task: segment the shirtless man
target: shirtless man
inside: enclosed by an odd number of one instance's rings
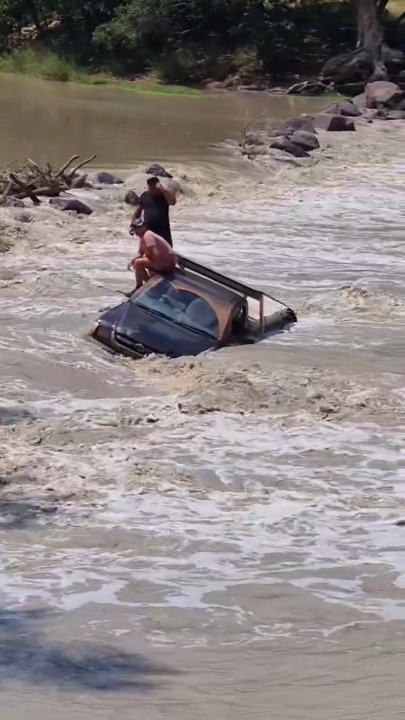
[[[148,280],[150,276],[156,273],[167,274],[171,274],[175,271],[176,261],[176,256],[170,244],[162,237],[148,228],[143,219],[139,218],[133,221],[132,226],[136,235],[139,239],[139,244],[138,253],[128,262],[128,270],[133,269],[135,272],[136,284],[135,291],[139,288]]]

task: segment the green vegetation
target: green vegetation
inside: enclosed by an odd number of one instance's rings
[[[39,50],[29,47],[22,47],[20,48],[15,48],[8,53],[0,57],[0,71],[10,73],[27,74],[49,80],[68,82],[74,82],[94,84],[105,84],[109,78],[100,75],[92,76],[80,70],[70,61],[60,57],[50,50]]]
[[[135,82],[125,81],[104,73],[91,73],[76,67],[74,63],[57,55],[51,50],[29,47],[18,47],[0,57],[0,72],[22,74],[53,81],[66,82],[71,82],[89,85],[112,85],[121,89],[142,92],[149,92],[193,96],[200,96],[201,92],[196,89],[174,85],[163,84],[157,79],[149,78],[147,82]]]
[[[315,73],[328,57],[355,46],[356,36],[355,0],[179,0],[0,0],[0,69],[11,72],[29,73],[56,80],[95,83],[110,82],[111,77],[132,78],[152,74],[156,83],[139,83],[142,90],[161,90],[163,82],[196,87],[208,80],[223,80],[230,75],[242,74],[247,81],[263,73],[276,82],[296,72],[301,75]],[[398,6],[403,0],[390,0]]]

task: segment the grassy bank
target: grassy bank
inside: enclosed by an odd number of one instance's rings
[[[167,85],[160,82],[156,76],[152,76],[141,81],[130,81],[123,78],[118,78],[102,73],[92,73],[77,67],[72,63],[49,50],[41,50],[25,47],[27,48],[17,48],[4,55],[0,56],[0,72],[6,73],[26,75],[52,81],[83,84],[88,85],[110,85],[121,89],[139,92],[147,92],[191,96],[198,96],[202,93],[196,89],[174,85]]]

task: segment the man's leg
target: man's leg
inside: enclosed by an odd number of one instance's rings
[[[135,260],[133,265],[135,273],[136,285],[136,289],[140,288],[149,278],[148,269],[151,265],[151,261],[146,257],[142,257]]]

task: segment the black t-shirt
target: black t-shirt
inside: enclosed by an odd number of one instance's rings
[[[140,195],[140,205],[144,212],[143,211],[144,220],[149,229],[161,236],[172,246],[172,241],[169,216],[169,207],[165,197],[161,194],[153,195],[146,191]]]

